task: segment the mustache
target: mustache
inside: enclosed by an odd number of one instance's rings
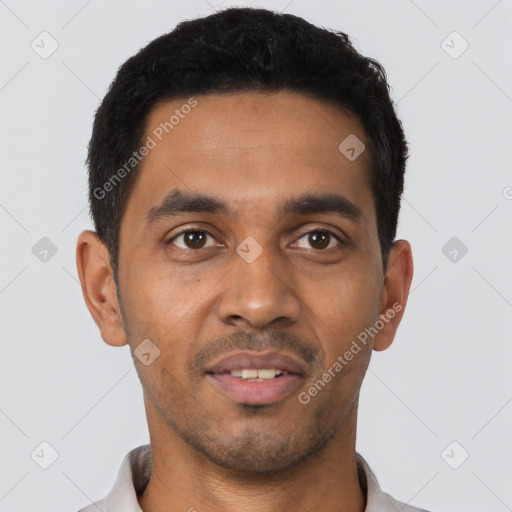
[[[194,353],[187,366],[188,370],[194,372],[200,370],[217,357],[239,350],[243,350],[262,351],[268,349],[290,352],[296,354],[310,366],[318,366],[321,358],[319,350],[310,343],[305,343],[298,337],[292,333],[270,329],[264,331],[260,333],[253,333],[238,329],[229,335],[216,338],[199,349]]]

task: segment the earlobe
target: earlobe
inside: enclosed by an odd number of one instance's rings
[[[87,230],[79,234],[76,251],[76,264],[84,298],[88,309],[95,322],[98,326],[103,340],[108,344],[114,346],[121,346],[127,344],[127,337],[123,326],[120,308],[117,298],[116,287],[113,277],[113,273],[109,257],[108,249],[95,232]]]
[[[392,343],[404,312],[408,297],[413,274],[413,266],[412,251],[409,242],[403,240],[395,241],[390,251],[381,298],[380,323],[382,327],[374,339],[373,350],[380,351],[387,349]]]

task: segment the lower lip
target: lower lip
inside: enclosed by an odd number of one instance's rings
[[[240,404],[253,405],[268,405],[280,401],[298,389],[302,381],[302,377],[294,374],[282,375],[282,376],[264,381],[250,381],[227,374],[207,374],[228,398]]]

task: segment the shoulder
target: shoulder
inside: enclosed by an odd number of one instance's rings
[[[358,473],[362,488],[366,491],[366,496],[367,500],[365,512],[429,512],[407,504],[397,500],[387,493],[382,490],[375,475],[366,461],[359,453],[356,453],[356,457],[358,469]]]
[[[429,511],[412,506],[399,501],[395,499],[387,493],[381,492],[380,497],[378,512],[429,512]]]
[[[98,510],[104,510],[105,500],[103,499],[84,507],[77,512],[98,512]]]
[[[108,494],[102,499],[88,505],[81,509],[77,512],[142,512],[137,501],[137,495],[146,485],[149,480],[152,470],[152,452],[150,444],[140,446],[130,451],[123,460],[116,479],[113,486]]]

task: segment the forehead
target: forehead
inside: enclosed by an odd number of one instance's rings
[[[178,189],[188,192],[208,193],[223,198],[232,205],[232,210],[247,210],[249,205],[271,207],[274,199],[280,203],[287,196],[298,196],[308,192],[327,193],[337,191],[354,202],[371,200],[369,177],[370,154],[365,149],[356,160],[351,160],[339,149],[343,141],[355,138],[368,148],[368,142],[361,124],[356,117],[327,102],[323,102],[295,93],[280,92],[275,94],[254,93],[227,95],[206,95],[172,100],[155,106],[148,116],[143,141],[152,147],[143,158],[136,183],[128,204],[127,214],[135,209],[138,216],[146,214],[163,200],[170,191]]]

